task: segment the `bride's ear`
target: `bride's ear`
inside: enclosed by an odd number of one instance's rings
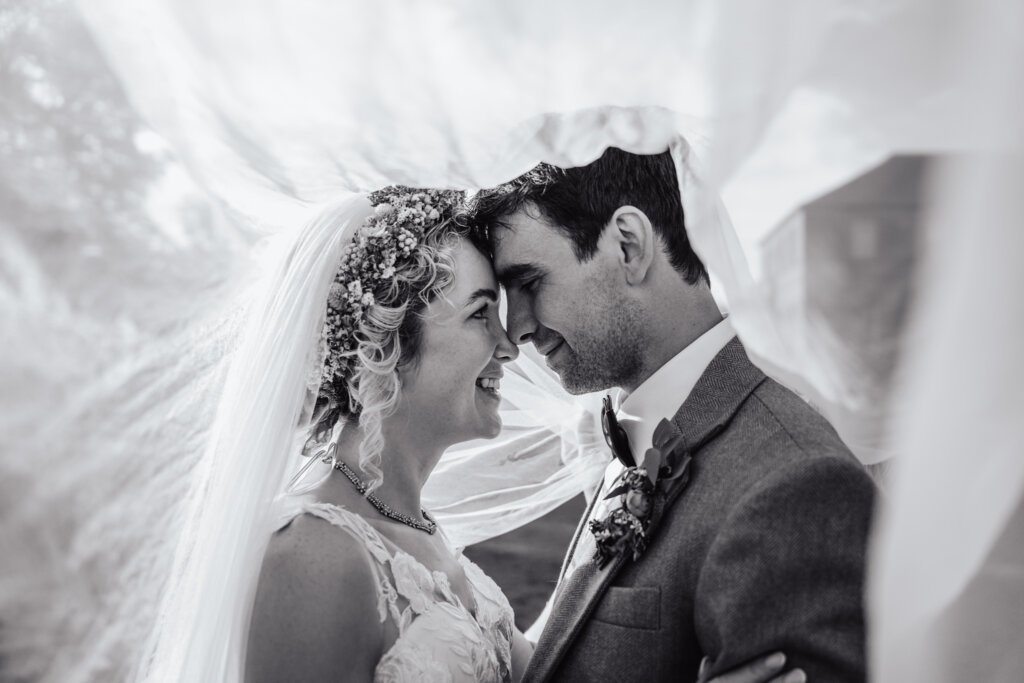
[[[613,215],[609,224],[611,235],[616,251],[616,257],[628,284],[633,285],[642,284],[647,278],[652,267],[658,245],[651,221],[644,212],[635,207],[626,205],[618,208]]]

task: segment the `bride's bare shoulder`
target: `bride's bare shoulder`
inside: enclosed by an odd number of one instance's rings
[[[363,544],[346,532],[315,517],[301,515],[272,537],[262,565],[255,598],[247,648],[246,680],[251,682],[289,680],[369,680],[381,655],[383,632],[377,609],[377,583],[370,557]]]
[[[334,593],[347,601],[352,597],[348,595],[351,588],[364,588],[376,585],[373,560],[363,543],[347,531],[313,515],[302,514],[271,536],[263,563],[262,574],[266,574],[270,589],[277,585],[276,579],[286,579],[280,586],[297,590],[304,585],[322,597],[327,597]]]

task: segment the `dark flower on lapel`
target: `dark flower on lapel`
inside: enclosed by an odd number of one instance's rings
[[[638,557],[644,547],[644,522],[624,508],[613,510],[604,520],[591,520],[589,527],[597,542],[597,550],[593,560],[602,568],[613,558],[628,548],[633,551],[634,557]]]
[[[646,451],[642,466],[627,468],[617,480],[617,484],[605,497],[605,501],[618,497],[620,505],[614,508],[603,520],[591,520],[589,527],[595,537],[597,550],[593,559],[601,569],[612,559],[628,549],[634,560],[638,559],[646,547],[646,533],[650,522],[656,496],[663,496],[669,483],[684,478],[678,485],[685,485],[689,472],[690,456],[686,453],[682,439],[667,420],[662,420],[655,430],[652,447]]]
[[[644,519],[648,517],[651,510],[652,502],[650,494],[639,490],[633,490],[625,494],[625,508],[636,517],[640,519]]]

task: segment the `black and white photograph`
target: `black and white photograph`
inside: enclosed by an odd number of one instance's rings
[[[0,683],[1021,683],[1024,679],[1024,87],[1024,4],[1016,0],[654,0],[632,3],[603,0],[0,0]]]

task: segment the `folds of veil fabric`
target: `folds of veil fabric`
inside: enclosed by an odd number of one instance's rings
[[[309,425],[323,360],[319,340],[326,308],[324,304],[343,249],[371,209],[364,196],[356,195],[327,207],[297,230],[287,231],[270,240],[264,255],[266,270],[250,303],[239,344],[227,375],[205,454],[197,468],[185,506],[184,530],[177,546],[153,637],[147,648],[139,678],[149,681],[241,681],[249,613],[264,552],[275,522],[273,500],[284,490]]]
[[[1007,683],[1024,679],[1024,423],[1024,366],[1019,344],[1024,332],[1024,271],[1022,267],[1024,206],[1024,94],[1017,85],[1024,74],[1024,44],[1009,38],[1008,26],[1024,26],[1024,5],[1009,3],[972,16],[962,30],[963,70],[975,73],[986,106],[972,117],[970,125],[1000,132],[1001,144],[944,160],[933,177],[925,225],[924,265],[918,277],[919,301],[909,332],[899,391],[903,404],[915,407],[894,425],[893,449],[897,454],[888,495],[881,506],[872,552],[874,564],[870,588],[872,678],[881,683],[904,681],[983,681]]]
[[[265,2],[257,10],[237,0],[121,3],[99,0],[80,7],[137,107],[182,155],[201,183],[240,215],[266,227],[289,223],[293,197],[319,202],[340,187],[364,191],[392,182],[429,186],[486,187],[517,175],[541,160],[564,165],[586,164],[611,143],[636,152],[662,152],[679,133],[687,139],[687,161],[706,160],[690,178],[689,228],[748,349],[772,374],[797,387],[832,419],[864,462],[883,461],[889,387],[884,370],[896,360],[899,332],[883,326],[870,350],[828,317],[801,308],[810,270],[797,243],[777,249],[776,226],[806,203],[901,152],[937,153],[969,149],[999,137],[994,129],[964,125],[985,99],[957,56],[966,52],[956,35],[980,10],[961,2],[938,8],[922,0],[902,0],[868,5],[792,0],[771,8],[749,0],[646,3],[627,8],[612,2],[552,4],[533,0],[497,9],[462,0],[438,7],[392,0],[377,3]],[[883,277],[858,283],[866,292],[845,318],[866,317],[891,289]],[[735,233],[724,226],[714,198],[720,192],[735,221]],[[837,247],[816,257],[840,263],[847,257]]]
[[[753,357],[829,411],[867,423],[868,444],[850,444],[867,462],[910,449],[915,463],[895,478],[875,566],[873,665],[881,680],[913,680],[919,664],[958,638],[968,659],[984,645],[1005,652],[1019,631],[982,632],[950,611],[987,603],[992,594],[964,590],[1017,575],[1021,561],[997,552],[1020,517],[1021,483],[1010,464],[1014,442],[984,446],[990,458],[965,461],[959,440],[890,439],[889,427],[926,430],[943,392],[963,398],[997,389],[1012,406],[1013,364],[1003,375],[945,373],[959,353],[971,353],[972,324],[942,330],[946,354],[921,354],[913,376],[934,378],[892,395],[886,383],[865,384],[870,355],[831,321],[789,304],[805,299],[811,271],[844,272],[842,248],[816,252],[813,264],[797,249],[776,250],[775,229],[804,205],[899,153],[935,154],[1020,149],[1019,106],[992,96],[993,63],[977,58],[1013,44],[1020,3],[703,0],[636,4],[531,0],[496,7],[463,0],[447,3],[199,0],[82,0],[76,7],[88,28],[40,37],[81,20],[70,3],[27,3],[5,16],[0,41],[15,35],[36,52],[12,61],[12,81],[44,115],[9,117],[27,128],[0,141],[53,140],[83,128],[98,131],[33,181],[34,159],[4,165],[4,185],[25,215],[72,224],[83,208],[46,183],[96,145],[113,147],[110,166],[97,176],[147,197],[147,211],[164,215],[133,243],[149,258],[135,264],[133,249],[95,251],[95,244],[127,219],[98,196],[94,224],[44,242],[23,225],[0,234],[5,348],[4,377],[24,388],[3,410],[4,540],[26,552],[3,552],[3,666],[39,680],[112,680],[133,666],[161,596],[178,589],[167,577],[195,571],[196,559],[173,549],[212,543],[213,536],[180,537],[200,483],[214,476],[208,429],[253,315],[259,270],[245,266],[259,234],[295,239],[314,205],[390,183],[475,188],[507,180],[542,160],[564,165],[586,164],[610,144],[637,152],[674,151],[694,246],[709,266],[720,299]],[[564,397],[536,359],[525,353],[507,373],[506,432],[497,442],[468,444],[447,454],[426,494],[464,544],[521,524],[593,481],[600,468],[590,397]],[[169,149],[189,173],[126,172],[116,132],[129,126],[116,108],[75,101],[80,69],[112,70],[103,91],[121,92],[155,130],[130,138],[126,148]],[[869,319],[877,302],[916,274],[891,272],[870,284],[844,321]],[[185,636],[151,650],[148,666],[184,667],[183,653],[209,647]],[[965,414],[963,433],[1010,434],[1008,413]],[[976,235],[994,250],[1003,238],[995,226],[1020,222],[1019,206],[1002,201],[1001,219]],[[943,188],[962,207],[983,207],[986,195],[964,181]],[[167,211],[170,196],[192,182],[213,201]],[[243,594],[247,576],[235,563],[208,579]],[[973,507],[948,527],[942,502],[959,497]],[[66,243],[82,245],[65,261],[43,267],[43,255]],[[195,222],[209,218],[205,258],[197,258]],[[922,557],[948,570],[920,582]],[[90,34],[107,61],[64,46],[90,43]],[[897,349],[902,329],[883,329],[881,340]],[[104,317],[80,316],[82,305],[117,311]],[[513,465],[526,476],[521,486],[500,475]],[[451,498],[451,481],[466,481],[470,494]],[[92,279],[56,277],[72,264]],[[1018,92],[1011,72],[995,90]],[[970,216],[949,229],[975,234]],[[978,363],[1009,355],[993,346]],[[994,63],[1020,64],[1019,54],[1006,53]],[[850,237],[863,227],[855,220],[842,229]],[[925,316],[911,297],[908,317]],[[936,253],[920,249],[921,270]],[[981,495],[997,477],[997,495]]]

